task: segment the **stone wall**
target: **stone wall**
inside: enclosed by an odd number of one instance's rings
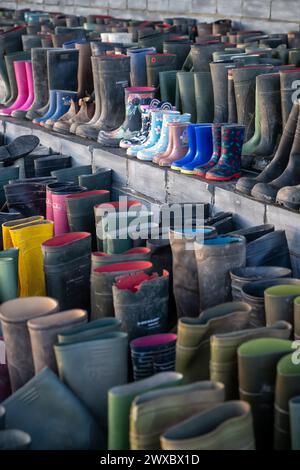
[[[27,1],[23,0],[8,1],[4,0],[0,2],[0,6],[12,8],[28,8],[49,11],[63,11],[82,15],[91,14],[108,14],[118,17],[144,19],[159,19],[172,16],[188,16],[204,20],[212,21],[218,18],[231,17],[239,24],[252,29],[261,29],[267,32],[283,32],[299,29],[300,21],[300,0],[294,0],[31,0]]]

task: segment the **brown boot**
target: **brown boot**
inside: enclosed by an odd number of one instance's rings
[[[88,123],[92,118],[95,112],[95,103],[89,96],[88,98],[84,98],[80,100],[79,105],[80,103],[80,109],[78,113],[74,117],[70,119],[70,127],[69,132],[75,134],[76,132],[77,127],[82,124]]]

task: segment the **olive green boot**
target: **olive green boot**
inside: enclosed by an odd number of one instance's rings
[[[288,322],[292,324],[294,323],[294,301],[300,294],[300,285],[285,285],[284,281],[283,279],[282,285],[271,287],[265,290],[264,296],[265,302],[266,324],[269,326],[273,324],[278,321],[283,320]]]

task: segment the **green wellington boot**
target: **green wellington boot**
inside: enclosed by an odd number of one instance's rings
[[[17,298],[18,294],[18,269],[17,260],[12,257],[2,255],[3,253],[7,253],[8,251],[12,251],[16,252],[18,258],[18,249],[12,249],[0,253],[0,301],[1,303]]]
[[[217,334],[210,337],[210,380],[223,383],[225,387],[225,394],[226,400],[236,399],[239,398],[238,368],[237,357],[237,349],[245,342],[259,338],[263,338],[267,337],[276,338],[287,340],[291,337],[292,329],[292,325],[286,322],[282,321],[276,323],[270,327],[263,327],[253,328],[222,334]]]
[[[300,373],[299,354],[297,351],[296,353],[285,356],[277,363],[277,373],[275,393],[275,423],[274,446],[275,450],[290,450],[291,446],[290,426],[289,405],[289,400],[294,397],[300,395]]]
[[[295,340],[300,340],[300,297],[297,297],[294,301],[294,334]]]
[[[178,87],[182,113],[187,113],[191,114],[191,123],[195,123],[197,120],[197,113],[195,95],[195,89],[194,72],[177,72]]]
[[[232,303],[227,303],[208,309],[201,314],[199,318],[183,318],[179,319],[178,328],[176,350],[176,371],[183,374],[185,383],[190,383],[199,380],[209,380],[210,338],[213,334],[224,333],[242,330],[248,327],[251,309],[248,304],[240,302],[234,302]]]
[[[127,384],[111,388],[108,393],[108,450],[129,450],[130,446],[129,441],[129,421],[131,404],[136,397],[152,390],[160,389],[170,387],[176,387],[182,383],[182,374],[174,372],[162,372],[152,376],[152,377]]]
[[[210,70],[206,72],[194,72],[194,78],[195,96],[197,119],[196,123],[208,123],[213,122],[214,116],[214,99],[212,82]]]
[[[74,327],[69,331],[63,332],[57,335],[59,345],[60,344],[67,344],[81,342],[97,337],[101,334],[120,331],[121,325],[120,321],[114,318],[108,317],[82,324],[82,325]]]
[[[297,396],[292,398],[289,402],[290,423],[291,429],[291,436],[292,450],[300,450],[300,426],[299,428],[300,421],[299,417],[300,407],[300,396]]]
[[[164,450],[233,450],[255,450],[255,444],[253,428],[253,421],[250,407],[248,403],[241,401],[231,401],[219,405],[212,409],[198,414],[167,430],[161,437],[161,448]]]
[[[230,272],[232,269],[245,266],[246,260],[246,241],[244,237],[240,236],[231,236],[220,236],[215,239],[205,240],[201,243],[195,242],[195,253],[198,276],[199,292],[199,307],[200,311],[231,300],[231,287]]]
[[[169,70],[171,71],[167,71],[159,72],[159,81],[160,89],[161,101],[165,101],[171,103],[174,107],[176,103],[176,82],[177,70]]]
[[[27,321],[34,318],[50,315],[56,313],[59,308],[58,302],[54,299],[47,297],[25,297],[7,301],[1,305],[0,317],[6,349],[7,358],[7,362],[12,390],[15,391],[22,386],[34,376],[34,368],[29,334],[27,326]]]
[[[97,190],[104,190],[111,191],[112,181],[112,170],[108,168],[98,168],[94,173],[85,175],[78,175],[78,184],[83,187],[85,187],[88,191]]]
[[[284,356],[290,353],[292,346],[292,342],[287,340],[275,338],[260,338],[245,343],[238,348],[238,365],[239,383],[240,399],[248,402],[251,407],[253,418],[254,429],[256,445],[256,449],[261,450],[273,449],[274,411],[274,396],[276,377],[276,369],[278,361]]]
[[[38,318],[28,321],[27,325],[29,330],[34,366],[35,370],[35,374],[39,373],[45,366],[57,373],[57,368],[53,346],[57,341],[57,334],[70,330],[77,325],[86,324],[88,320],[87,313],[83,310],[78,309],[76,310],[70,310],[44,317]]]
[[[283,281],[283,285],[271,287],[265,290],[264,295],[265,302],[266,324],[269,326],[280,320],[284,320],[294,325],[294,300],[300,296],[300,285],[284,285],[284,279]]]
[[[168,313],[169,291],[169,273],[164,270],[161,276],[155,274],[151,276],[141,273],[126,275],[118,278],[112,287],[114,311],[116,316],[120,321],[122,326],[122,330],[128,333],[129,341],[144,336],[168,332]]]
[[[152,263],[147,261],[138,261],[134,262],[127,262],[101,266],[93,271],[91,275],[91,319],[93,320],[109,316],[114,316],[112,288],[116,278],[122,275],[137,272],[144,272],[150,274],[153,269]]]
[[[20,430],[13,429],[4,430],[0,431],[0,451],[7,450],[5,451],[25,450],[29,449],[31,444],[31,439],[30,435]]]
[[[170,427],[176,425],[198,413],[214,408],[218,404],[224,401],[224,388],[223,384],[205,381],[181,386],[148,392],[137,397],[132,403],[130,417],[130,446],[131,450],[160,450],[160,436],[164,434]]]
[[[255,122],[254,126],[255,130],[254,134],[251,139],[244,143],[242,151],[242,166],[247,168],[247,164],[249,163],[249,167],[252,160],[252,158],[248,163],[248,161],[244,156],[252,155],[255,151],[260,142],[261,136],[261,128],[260,107],[260,103],[258,90],[258,86],[256,86],[255,99]],[[246,162],[246,167],[245,165]]]
[[[31,436],[31,450],[97,450],[104,449],[104,438],[95,420],[83,405],[81,401],[61,382],[53,372],[46,368],[2,403],[6,411],[6,427],[11,428],[20,428]]]
[[[118,332],[110,332],[112,333],[100,334],[96,337],[85,339],[84,341],[72,343],[61,343],[54,346],[60,379],[75,393],[95,417],[103,428],[107,428],[107,394],[110,388],[119,385],[127,383],[128,343],[128,337],[126,333]]]

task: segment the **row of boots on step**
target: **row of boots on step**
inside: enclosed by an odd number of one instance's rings
[[[138,214],[141,220],[148,220],[149,215],[138,200],[109,202],[109,190],[101,189],[66,195],[68,188],[61,181],[47,186],[47,219],[37,215],[2,223],[3,250],[0,254],[1,299],[0,316],[3,339],[0,344],[6,348],[6,364],[0,365],[0,449],[66,450],[104,449],[115,450],[213,450],[300,449],[300,364],[292,341],[300,338],[300,280],[292,277],[291,260],[284,231],[276,231],[271,224],[237,230],[231,213],[222,213],[209,218],[208,207],[204,206],[205,226],[186,230],[173,223],[160,239],[146,239],[141,246],[134,246],[131,237],[118,237],[114,232],[126,215],[128,236],[131,222]],[[60,226],[57,214],[63,196],[66,200],[68,228]],[[100,188],[107,179],[107,172],[96,176]],[[93,180],[94,174],[83,174],[87,183]],[[62,198],[58,205],[59,187]]]
[[[188,18],[167,19],[163,22],[143,22],[91,16],[87,18],[70,16],[60,18],[54,15],[23,12],[24,17],[10,30],[6,19],[4,23],[1,75],[3,86],[1,114],[32,120],[36,124],[61,133],[69,133],[97,141],[102,145],[126,148],[128,155],[213,181],[227,181],[242,177],[242,169],[266,170],[253,180],[243,179],[236,185],[238,190],[264,202],[277,202],[297,211],[300,207],[299,176],[294,168],[297,149],[296,129],[290,115],[293,105],[298,108],[294,83],[300,78],[300,34],[296,32],[285,34],[265,34],[261,31],[236,30],[230,20],[221,20],[212,24],[200,23]]]

